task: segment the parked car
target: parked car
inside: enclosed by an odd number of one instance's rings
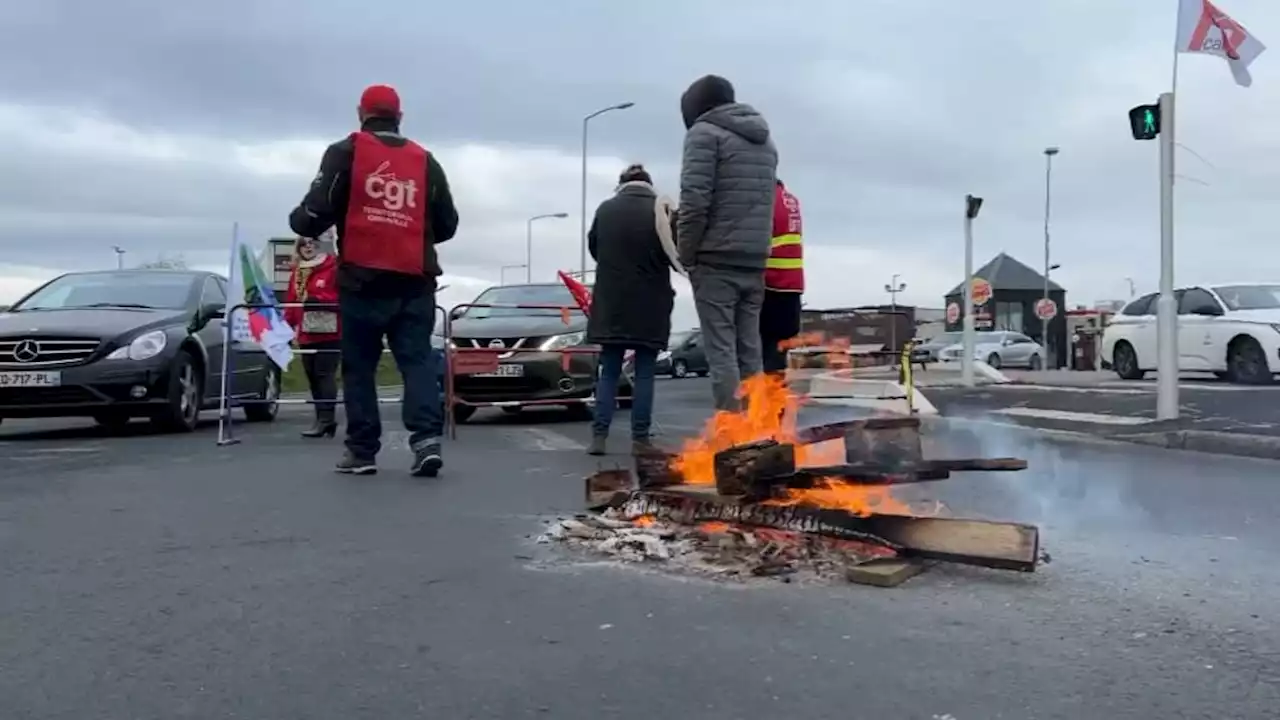
[[[984,361],[993,368],[1023,368],[1038,370],[1043,367],[1044,349],[1039,343],[1024,334],[1010,331],[985,331],[976,333],[974,359]],[[953,362],[961,359],[963,352],[963,342],[958,342],[942,350],[940,356],[943,361]]]
[[[0,418],[91,417],[103,426],[122,426],[134,417],[146,417],[165,430],[184,432],[195,430],[202,410],[219,406],[225,342],[226,279],[201,271],[130,270],[65,274],[37,288],[0,315]],[[271,422],[277,415],[281,373],[259,346],[236,342],[231,350],[230,398],[260,402],[243,406],[249,421]]]
[[[668,343],[668,349],[659,354],[656,369],[657,374],[668,374],[674,378],[684,378],[694,374],[705,378],[709,373],[709,366],[702,340],[702,334],[699,329],[674,333]]]
[[[1175,291],[1177,310],[1178,370],[1183,371],[1212,372],[1224,379],[1245,384],[1268,384],[1280,368],[1280,284],[1233,283],[1209,286],[1193,286]],[[1157,368],[1157,293],[1152,293],[1135,299],[1113,317],[1103,334],[1102,357],[1122,379],[1137,380]]]
[[[516,413],[529,403],[560,404],[581,415],[589,414],[598,376],[598,356],[578,353],[566,355],[557,351],[572,348],[590,348],[585,344],[586,318],[562,283],[496,286],[488,289],[475,298],[475,304],[504,306],[465,308],[453,315],[451,341],[457,349],[474,348],[500,350],[497,371],[478,374],[456,374],[453,381],[456,397],[462,401],[511,403],[502,407],[505,412]],[[454,416],[460,423],[468,420],[476,410],[475,406],[455,403]],[[633,393],[625,378],[619,393],[622,405],[628,404]],[[550,308],[517,308],[512,305],[546,305]]]
[[[945,332],[930,339],[921,341],[914,345],[912,352],[912,363],[918,363],[938,362],[941,360],[940,353],[947,348],[962,342],[962,332]]]

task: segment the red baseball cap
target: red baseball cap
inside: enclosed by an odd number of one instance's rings
[[[361,95],[359,109],[369,114],[400,114],[401,108],[399,95],[395,89],[387,85],[373,85],[366,88]]]

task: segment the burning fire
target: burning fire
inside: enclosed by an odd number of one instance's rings
[[[711,485],[715,484],[714,457],[716,453],[734,446],[769,439],[782,443],[795,443],[797,436],[795,422],[802,398],[790,392],[782,379],[772,375],[763,374],[744,380],[739,392],[747,407],[741,412],[717,412],[708,422],[700,436],[686,441],[673,464],[688,484]],[[788,497],[769,502],[786,505],[803,504],[861,514],[920,514],[908,504],[893,496],[889,487],[850,484],[838,478],[827,478],[823,487],[788,490]],[[844,440],[796,446],[796,461],[799,466],[834,465],[844,463]]]

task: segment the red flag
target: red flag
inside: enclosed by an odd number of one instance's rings
[[[578,306],[584,313],[589,315],[591,302],[591,291],[586,285],[562,271],[558,271],[558,275],[573,297]]]

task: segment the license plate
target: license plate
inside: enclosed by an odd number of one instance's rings
[[[524,366],[519,364],[501,364],[496,372],[488,373],[481,373],[474,376],[478,377],[522,377],[524,374]]]
[[[54,387],[61,386],[61,373],[54,371],[24,371],[22,372],[0,372],[0,388]]]

